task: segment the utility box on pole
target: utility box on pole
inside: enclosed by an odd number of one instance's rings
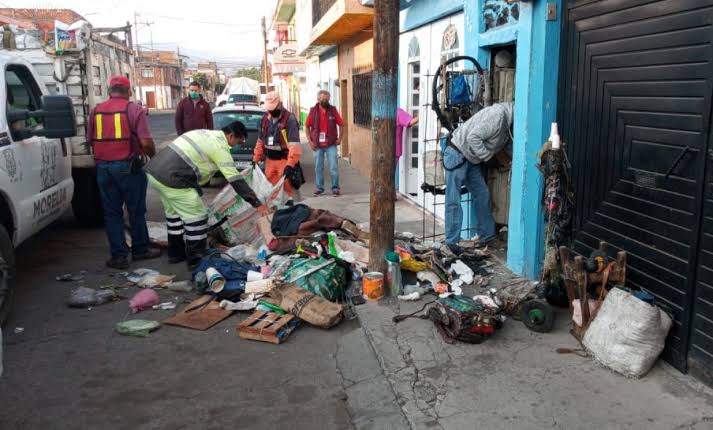
[[[385,252],[393,250],[394,244],[395,212],[395,126],[398,74],[399,24],[399,0],[374,0],[374,34],[372,92],[372,134],[370,196],[370,248],[369,270],[386,273]]]

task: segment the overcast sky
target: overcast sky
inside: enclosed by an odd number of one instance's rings
[[[225,63],[248,60],[258,63],[262,57],[260,18],[267,15],[269,24],[276,0],[205,0],[201,1],[175,0],[171,1],[155,0],[0,0],[1,5],[9,7],[70,8],[82,15],[95,26],[122,26],[127,20],[133,24],[135,11],[139,14],[139,30],[138,39],[142,49],[149,49],[152,35],[155,49],[175,49],[178,44],[182,53],[203,59],[218,60]],[[150,28],[140,22],[151,22]]]

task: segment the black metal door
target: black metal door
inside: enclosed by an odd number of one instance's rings
[[[696,291],[688,362],[691,369],[709,381],[713,381],[713,145],[709,144],[704,197],[704,204],[698,264]]]
[[[664,357],[680,369],[686,371],[689,345],[701,344],[704,355],[712,352],[711,329],[713,290],[700,290],[694,319],[696,274],[711,275],[711,237],[701,233],[702,200],[710,128],[711,100],[713,93],[713,0],[576,0],[567,2],[561,50],[559,119],[573,167],[573,181],[576,194],[575,251],[588,254],[603,239],[629,254],[628,282],[656,294],[660,303],[672,311],[674,323]],[[711,219],[707,218],[707,229],[711,234]],[[701,330],[691,332],[696,323]]]

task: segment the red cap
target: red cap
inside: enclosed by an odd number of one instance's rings
[[[116,75],[110,78],[109,85],[111,87],[119,86],[122,87],[129,87],[131,86],[130,82],[128,78],[122,75]]]

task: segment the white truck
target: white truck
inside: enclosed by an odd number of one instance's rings
[[[215,104],[219,107],[228,104],[258,104],[259,100],[259,85],[258,81],[245,77],[230,78],[224,90],[218,97]]]
[[[0,324],[4,321],[9,312],[14,292],[14,248],[31,236],[58,218],[71,206],[80,225],[91,226],[101,225],[103,218],[91,147],[86,141],[84,127],[91,108],[108,96],[108,80],[111,75],[122,74],[133,77],[133,52],[130,48],[130,38],[123,44],[119,39],[100,34],[87,25],[83,27],[80,35],[85,46],[56,55],[51,49],[0,49]],[[130,35],[130,26],[116,29],[104,29],[110,32],[127,31]]]

